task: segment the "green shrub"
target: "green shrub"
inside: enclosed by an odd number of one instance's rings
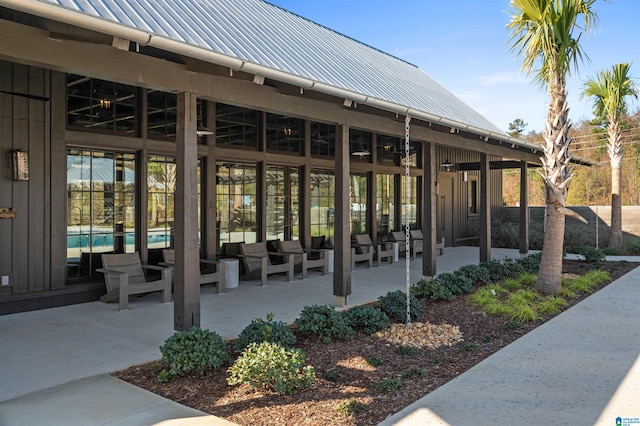
[[[228,385],[248,384],[257,389],[270,389],[279,394],[293,394],[296,390],[310,387],[315,379],[315,372],[312,366],[303,366],[305,359],[304,353],[299,349],[288,349],[275,343],[267,342],[249,344],[228,371],[230,375],[227,379]]]
[[[410,291],[411,294],[416,297],[433,300],[454,300],[455,297],[451,290],[443,285],[438,281],[434,279],[422,279],[415,284],[411,286]],[[406,304],[405,309],[406,311]]]
[[[484,266],[476,264],[469,265],[465,265],[457,270],[462,273],[471,280],[473,284],[478,285],[488,284],[492,281],[488,270]]]
[[[591,293],[594,289],[596,287],[605,282],[610,280],[611,278],[608,272],[596,270],[593,270],[586,273],[585,275],[570,279],[563,280],[561,290],[561,295],[565,296],[568,293],[572,293],[575,297],[576,292]]]
[[[587,246],[582,246],[577,249],[577,253],[583,256],[585,261],[591,263],[597,263],[606,260],[606,256],[602,250],[593,247]]]
[[[385,392],[394,391],[396,392],[402,389],[403,385],[401,380],[397,378],[389,378],[380,380],[376,384],[376,389]]]
[[[215,369],[229,364],[231,360],[224,340],[215,332],[201,329],[197,327],[193,327],[188,330],[175,333],[167,339],[160,349],[162,356],[160,363],[160,372],[158,376],[158,381],[166,381],[186,373],[194,373],[204,377],[211,369]]]
[[[379,366],[384,364],[384,360],[381,357],[377,356],[373,355],[375,356],[370,356],[365,358],[365,360],[369,365],[374,366]]]
[[[453,295],[460,295],[468,293],[471,289],[473,285],[473,281],[469,278],[463,272],[457,271],[452,272],[454,273],[442,273],[437,275],[435,279],[438,283],[444,287],[449,289]]]
[[[400,377],[404,380],[414,378],[419,378],[426,377],[428,373],[426,369],[411,368],[407,370],[402,372]]]
[[[518,248],[519,242],[519,225],[516,223],[506,221],[500,219],[492,221],[491,227],[491,243],[492,247],[507,248]]]
[[[390,319],[382,310],[369,306],[362,305],[351,308],[344,313],[349,325],[353,328],[360,330],[366,334],[370,335],[382,330],[387,330],[390,326]]]
[[[291,347],[295,344],[297,340],[290,327],[280,321],[273,321],[273,313],[268,313],[266,322],[260,318],[253,320],[248,326],[243,329],[238,338],[234,343],[234,349],[240,353],[245,347],[251,343],[259,343],[265,341],[277,343],[285,347]]]
[[[605,247],[601,249],[602,253],[606,256],[618,256],[622,254],[620,249],[613,247]]]
[[[557,314],[563,311],[563,309],[569,304],[564,298],[556,296],[547,296],[537,305],[537,309],[540,313],[545,314]]]
[[[297,327],[297,331],[303,335],[315,335],[319,337],[322,342],[327,343],[334,339],[349,339],[353,337],[354,331],[349,325],[346,317],[328,305],[313,305],[311,306],[305,306],[302,311],[300,317],[295,320]]]
[[[540,263],[542,255],[540,251],[540,253],[535,253],[518,259],[515,261],[523,267],[524,271],[533,274],[537,274],[540,267]]]
[[[340,370],[336,369],[332,369],[325,372],[324,378],[329,381],[335,382],[340,379],[341,375],[341,374]]]
[[[398,346],[394,351],[396,354],[409,357],[414,357],[418,355],[418,349],[415,347],[401,345],[403,346]]]
[[[532,273],[528,272],[522,272],[517,278],[517,279],[522,285],[526,287],[530,287],[535,285],[537,280],[537,276]]]
[[[339,403],[334,407],[335,411],[346,416],[350,417],[361,413],[365,411],[367,407],[367,405],[355,399],[348,399],[350,400],[345,400]]]
[[[398,289],[397,291],[389,292],[386,295],[379,298],[379,308],[391,318],[395,318],[405,322],[407,322],[406,293]],[[415,319],[421,315],[422,302],[413,295],[410,294],[410,316]]]
[[[496,259],[493,259],[488,261],[482,262],[481,265],[487,269],[491,281],[496,282],[501,281],[509,276],[510,272],[508,267],[501,261]]]
[[[635,239],[627,244],[626,249],[627,252],[631,254],[640,255],[640,239]]]
[[[481,345],[477,343],[473,342],[468,342],[461,346],[460,351],[463,352],[471,352],[475,351],[479,349]]]
[[[502,326],[501,326],[503,330],[513,330],[518,329],[522,327],[522,323],[518,321],[512,320],[511,320],[502,324]]]

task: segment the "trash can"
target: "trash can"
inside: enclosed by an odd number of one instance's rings
[[[225,289],[232,288],[237,288],[239,285],[239,260],[237,259],[225,258],[227,259],[221,259],[220,262],[224,263],[225,269]]]

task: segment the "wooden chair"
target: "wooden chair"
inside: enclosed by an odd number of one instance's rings
[[[392,264],[394,259],[394,253],[393,244],[388,243],[384,243],[374,244],[368,234],[362,234],[358,235],[354,235],[355,244],[352,244],[356,250],[360,247],[361,248],[370,247],[372,254],[375,254],[375,258],[377,262],[377,266],[381,266],[380,265],[383,259],[388,259],[389,263]],[[352,259],[352,268],[353,270],[354,263]]]
[[[245,278],[252,276],[256,271],[260,271],[260,275],[261,285],[266,285],[268,275],[285,272],[288,281],[294,280],[294,254],[268,253],[265,242],[257,242],[259,243],[246,244],[244,243],[240,244],[240,248],[241,254],[237,256],[243,260],[246,272]],[[282,264],[271,264],[270,255],[283,257],[284,261]]]
[[[199,260],[201,266],[200,271],[200,285],[216,283],[216,293],[224,293],[225,272],[225,264],[214,260],[200,259]],[[175,249],[162,249],[163,261],[159,265],[173,269],[175,264]],[[212,271],[212,266],[217,270]]]
[[[398,243],[399,254],[400,253],[405,253],[406,251],[406,239],[405,232],[403,231],[392,231],[389,235],[390,241]]]
[[[293,240],[291,241],[278,241],[278,252],[284,254],[294,254],[294,264],[297,268],[299,264],[302,274],[302,278],[305,279],[309,269],[313,269],[320,268],[321,275],[326,275],[328,270],[328,258],[325,250],[319,249],[312,249],[304,250],[299,240]]]
[[[138,252],[134,253],[110,254],[103,254],[102,259],[103,267],[95,270],[104,274],[107,293],[99,298],[103,302],[108,302],[119,301],[119,310],[128,309],[128,295],[141,294],[158,291],[162,291],[162,303],[166,303],[171,301],[171,270],[160,266],[142,265],[140,259]],[[142,268],[161,271],[161,279],[153,281],[147,281]]]
[[[423,235],[421,230],[410,230],[410,233],[412,248],[415,251],[411,252],[414,259],[416,253],[422,253],[424,245],[423,244]],[[444,240],[444,236],[441,240],[436,242],[436,254],[443,255],[445,239]]]

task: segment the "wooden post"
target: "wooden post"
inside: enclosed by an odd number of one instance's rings
[[[480,263],[491,259],[491,216],[489,195],[490,175],[490,168],[488,155],[485,153],[480,153],[480,201],[479,226]]]
[[[424,170],[422,182],[422,227],[423,239],[422,276],[433,277],[436,273],[436,252],[435,248],[437,235],[436,212],[436,169],[435,164],[436,158],[435,147],[434,143],[429,142],[424,144],[423,153],[423,164]]]
[[[351,293],[351,248],[350,225],[350,173],[349,128],[345,125],[337,125],[336,130],[336,163],[335,168],[336,172],[335,181],[335,203],[334,254],[333,294],[336,296],[336,303],[343,306],[347,304],[347,298]]]
[[[196,97],[193,93],[180,92],[177,96],[177,110],[176,159],[177,167],[176,180],[174,232],[175,238],[174,327],[176,331],[186,330],[194,326],[200,326],[200,296],[198,240],[197,171],[197,140],[196,136],[197,124]]]
[[[519,227],[519,253],[523,255],[528,254],[529,248],[529,220],[528,197],[528,168],[526,160],[521,162],[520,181],[520,204]]]

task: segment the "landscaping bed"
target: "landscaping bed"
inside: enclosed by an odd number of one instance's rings
[[[297,336],[295,347],[301,349],[306,356],[305,365],[313,366],[317,377],[310,388],[300,390],[291,395],[280,395],[270,390],[257,390],[246,384],[228,386],[226,368],[215,370],[209,377],[185,376],[163,383],[157,381],[159,362],[148,363],[115,373],[114,376],[172,400],[241,425],[314,425],[321,424],[344,425],[371,425],[376,424],[457,376],[552,317],[548,314],[541,320],[523,323],[512,321],[502,316],[486,314],[464,294],[451,301],[425,301],[420,317],[412,319],[414,323],[447,324],[446,331],[455,326],[461,332],[463,341],[433,349],[412,349],[407,345],[399,345],[358,332],[349,340],[333,340],[324,344],[316,337]],[[599,265],[614,280],[640,264],[624,262],[606,262]],[[582,261],[563,260],[563,273],[573,276],[580,275],[593,268],[593,264]],[[588,293],[581,293],[568,300],[568,308],[586,297]],[[600,285],[596,290],[607,285],[609,281]]]

